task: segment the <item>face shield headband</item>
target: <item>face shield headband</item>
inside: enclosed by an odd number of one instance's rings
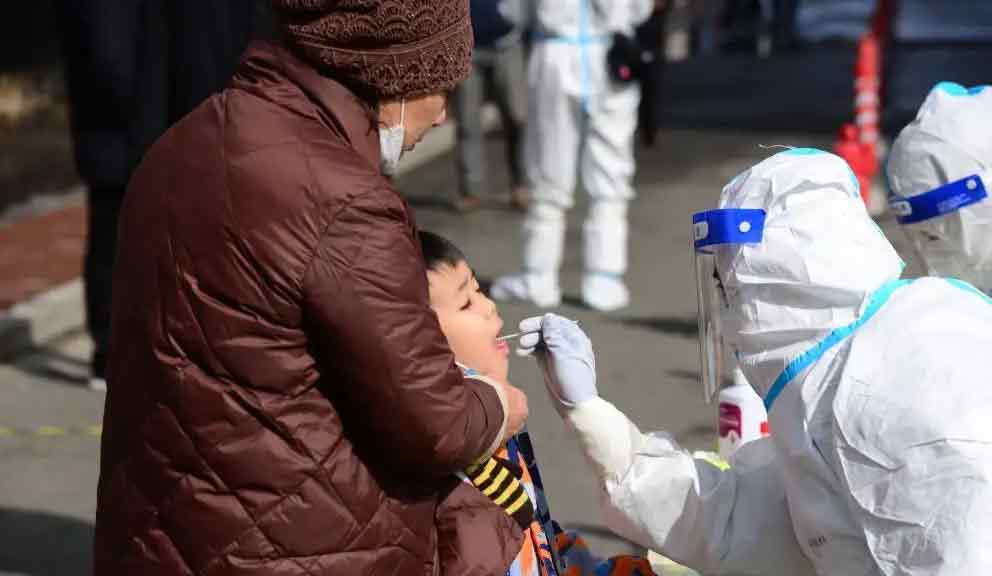
[[[716,248],[721,245],[740,244],[753,244],[762,242],[766,215],[763,209],[720,209],[696,213],[693,217],[693,231],[698,312],[698,324],[702,378],[705,400],[710,402],[717,391],[723,378],[729,371],[727,364],[726,344],[720,321],[720,311],[729,308],[723,283],[717,271]]]
[[[890,205],[900,224],[912,224],[939,217],[955,212],[965,207],[982,201],[987,198],[987,191],[981,175],[975,174],[936,188],[920,195],[905,199],[891,200]]]

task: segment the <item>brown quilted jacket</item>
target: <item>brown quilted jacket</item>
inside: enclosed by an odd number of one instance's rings
[[[462,377],[428,304],[425,273],[409,208],[379,171],[378,136],[367,108],[338,83],[321,76],[281,48],[264,43],[248,50],[231,88],[209,99],[165,134],[149,151],[131,182],[123,208],[114,284],[112,338],[95,537],[95,575],[429,575],[437,572],[437,503],[455,471],[494,451],[505,425],[502,399],[491,385]]]

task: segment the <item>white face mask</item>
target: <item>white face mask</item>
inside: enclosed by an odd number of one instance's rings
[[[391,176],[396,172],[398,165],[403,153],[403,148],[405,136],[404,120],[405,116],[405,100],[401,102],[401,116],[399,124],[395,126],[383,127],[379,127],[380,150],[381,154],[380,169],[383,174]]]

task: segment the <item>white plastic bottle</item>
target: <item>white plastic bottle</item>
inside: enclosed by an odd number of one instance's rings
[[[769,428],[767,414],[762,400],[749,384],[739,366],[733,369],[733,384],[721,390],[719,394],[718,413],[718,448],[721,458],[728,459],[742,444],[769,435]]]

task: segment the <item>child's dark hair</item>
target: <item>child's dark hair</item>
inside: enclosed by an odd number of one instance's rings
[[[464,254],[452,243],[446,239],[436,234],[426,231],[418,231],[419,239],[427,270],[435,271],[443,266],[454,267],[460,262],[466,262]]]

